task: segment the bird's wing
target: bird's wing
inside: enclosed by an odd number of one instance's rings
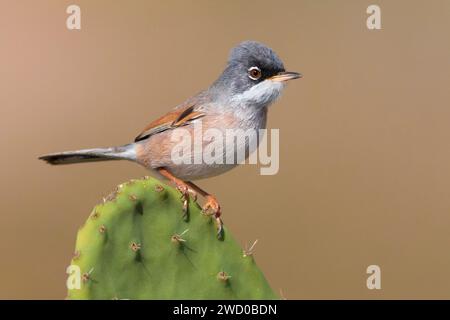
[[[203,117],[205,114],[197,109],[195,102],[187,102],[170,112],[163,116],[147,125],[141,133],[135,138],[135,142],[141,141],[146,139],[152,135],[171,129],[186,125],[192,121],[199,118]]]

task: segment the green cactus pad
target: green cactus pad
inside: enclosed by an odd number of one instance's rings
[[[251,255],[244,255],[242,249],[225,228],[223,240],[217,240],[216,229],[213,219],[204,215],[196,202],[190,201],[187,219],[182,219],[182,201],[178,191],[152,178],[145,178],[123,184],[101,204],[97,205],[77,234],[76,251],[71,263],[79,267],[81,274],[80,289],[68,289],[68,299],[278,299],[277,295],[273,292]]]

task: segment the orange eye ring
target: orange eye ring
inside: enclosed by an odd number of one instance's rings
[[[249,78],[253,80],[257,80],[261,78],[262,74],[261,70],[257,67],[255,66],[248,69],[248,74]]]

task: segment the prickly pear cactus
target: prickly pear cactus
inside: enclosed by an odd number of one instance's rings
[[[187,219],[182,219],[182,202],[178,191],[152,178],[147,178],[140,180],[135,180],[122,185],[101,204],[96,206],[86,222],[79,230],[76,243],[76,250],[71,264],[80,267],[81,280],[79,289],[69,289],[68,299],[278,299],[272,290],[250,254],[245,254],[242,249],[230,235],[225,227],[223,240],[217,240],[216,228],[212,219],[202,213],[196,202],[190,201]]]

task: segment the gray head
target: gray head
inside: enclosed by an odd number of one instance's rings
[[[279,95],[284,87],[285,81],[301,77],[301,75],[295,72],[286,72],[283,63],[273,50],[263,44],[253,41],[246,41],[231,50],[226,68],[210,89],[210,93],[215,92],[218,99],[225,100],[229,103],[241,105],[248,105],[250,104],[266,106],[275,100]]]

